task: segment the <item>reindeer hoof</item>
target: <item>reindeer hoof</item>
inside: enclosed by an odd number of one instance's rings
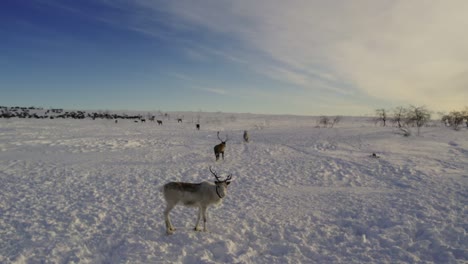
[[[171,227],[166,230],[166,234],[169,235],[173,234],[176,229],[177,228]]]

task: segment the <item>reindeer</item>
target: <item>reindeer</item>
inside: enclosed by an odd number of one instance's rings
[[[182,114],[182,117],[179,116],[176,118],[178,123],[182,123],[183,121],[184,116]]]
[[[162,120],[157,120],[158,125],[162,125],[163,124]]]
[[[244,142],[248,143],[249,141],[249,135],[247,131],[245,129],[243,136]]]
[[[201,183],[171,182],[168,183],[163,186],[163,193],[166,203],[166,207],[164,213],[166,229],[166,233],[169,235],[173,233],[175,229],[172,224],[169,215],[170,211],[178,204],[180,203],[185,206],[192,207],[198,207],[199,209],[197,220],[194,229],[196,231],[200,231],[199,224],[201,218],[203,217],[203,231],[207,231],[206,226],[206,211],[209,205],[216,205],[221,203],[223,198],[227,196],[227,187],[230,183],[233,174],[229,174],[225,180],[220,179],[210,166],[210,171],[216,179],[214,183],[205,181]]]
[[[196,125],[196,129],[199,130],[200,130],[200,124],[197,123]]]
[[[216,161],[218,161],[219,157],[219,154],[223,155],[222,156],[223,161],[224,159],[224,153],[226,145],[227,140],[228,142],[228,137],[226,134],[226,139],[224,142],[219,136],[219,132],[218,130],[217,135],[218,139],[222,142],[214,147],[214,152],[216,157]]]

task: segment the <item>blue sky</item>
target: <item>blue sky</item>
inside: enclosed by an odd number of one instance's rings
[[[468,104],[468,37],[465,30],[468,26],[468,1],[460,0],[438,1],[375,0],[290,1],[274,0],[226,1],[222,0],[176,1],[141,0],[2,0],[0,4],[0,105],[56,107],[76,109],[166,111],[209,111],[312,115],[372,115],[375,109],[410,105],[425,106],[434,111],[462,110]]]

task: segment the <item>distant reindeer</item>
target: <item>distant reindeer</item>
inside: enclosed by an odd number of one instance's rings
[[[243,136],[244,141],[247,143],[249,142],[249,135],[247,131],[245,129]]]
[[[199,130],[200,130],[200,124],[196,124],[196,129]]]
[[[162,120],[157,120],[158,125],[162,125],[163,124]]]
[[[226,143],[228,140],[228,135],[226,135],[226,139],[223,141],[219,136],[219,132],[218,130],[217,135],[218,139],[222,142],[214,147],[214,152],[216,157],[216,161],[218,161],[220,153],[222,156],[223,161],[224,159],[224,153],[226,145]]]
[[[209,205],[221,204],[222,200],[227,194],[227,187],[230,183],[233,174],[228,175],[225,180],[221,180],[214,171],[209,167],[210,171],[216,179],[215,183],[205,181],[201,183],[171,182],[164,185],[163,190],[164,198],[166,202],[166,206],[164,213],[166,229],[166,233],[169,235],[173,233],[176,229],[172,225],[169,215],[170,211],[178,204],[180,203],[185,206],[192,207],[198,207],[199,209],[197,220],[194,229],[196,231],[200,231],[199,224],[201,218],[203,217],[203,231],[207,231],[206,226],[206,211]]]

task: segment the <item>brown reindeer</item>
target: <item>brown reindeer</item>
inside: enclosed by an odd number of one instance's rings
[[[217,135],[218,139],[222,142],[214,147],[214,152],[216,157],[216,161],[218,161],[219,157],[219,154],[223,155],[222,156],[223,161],[224,159],[224,153],[226,145],[226,143],[228,140],[228,135],[226,135],[226,139],[223,141],[219,136],[219,132],[218,130]]]
[[[158,125],[162,125],[163,124],[162,120],[157,120]]]

